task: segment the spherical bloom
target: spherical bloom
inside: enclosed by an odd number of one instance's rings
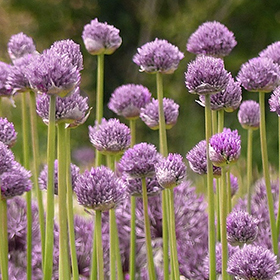
[[[258,232],[258,225],[259,221],[253,217],[253,216],[248,213],[244,211],[232,211],[227,217],[226,225],[227,231],[227,241],[233,246],[238,246],[251,243],[256,239]]]
[[[155,165],[158,160],[159,155],[154,145],[143,142],[135,145],[127,150],[119,161],[118,168],[119,171],[132,178],[139,178],[150,177],[155,174]]]
[[[256,101],[252,100],[247,100],[241,103],[238,113],[238,119],[242,127],[246,129],[258,129],[260,124],[260,110],[259,105]]]
[[[189,63],[187,71],[185,74],[185,84],[190,93],[197,94],[203,94],[201,95],[210,94],[215,94],[224,90],[225,90],[228,84],[231,74],[224,69],[224,63],[222,59],[201,55],[203,56],[198,56],[195,60]]]
[[[245,245],[242,249],[238,250],[229,258],[227,272],[235,277],[239,277],[239,278],[248,280],[252,279],[263,280],[268,280],[273,278],[278,268],[277,261],[277,257],[269,250],[261,246]]]
[[[201,175],[207,174],[207,161],[206,144],[206,140],[202,140],[197,144],[187,153],[186,158],[189,162],[189,165],[193,172],[194,172]],[[219,177],[221,174],[221,168],[219,167],[213,166],[213,175]]]
[[[145,107],[141,108],[140,118],[145,122],[147,126],[154,130],[159,129],[159,125],[158,104],[158,100],[153,98],[151,102],[147,103]],[[163,107],[164,115],[165,119],[166,129],[171,129],[176,123],[178,118],[179,112],[179,106],[178,104],[174,102],[174,100],[167,98],[163,98]]]
[[[96,17],[95,19],[90,22],[90,24],[85,25],[82,36],[85,46],[88,52],[93,55],[103,54],[112,54],[116,49],[120,47],[122,40],[119,34],[119,30],[113,26],[106,23],[100,23]]]
[[[9,149],[8,148],[3,142],[0,142],[0,175],[5,172],[6,172],[13,168],[12,167],[14,163],[14,156],[13,152]]]
[[[108,104],[109,109],[116,113],[118,115],[123,116],[128,119],[135,119],[139,118],[140,113],[140,109],[150,102],[151,98],[151,94],[149,90],[145,87],[141,85],[131,84],[126,84],[128,85],[123,85],[115,89],[111,96],[110,100]]]
[[[183,161],[183,157],[179,154],[175,154],[169,153],[167,157],[165,158],[160,159],[156,165],[155,166],[156,176],[159,183],[163,188],[172,188],[176,186],[182,182],[186,177],[186,167]]]
[[[38,180],[40,188],[41,189],[47,189],[48,168],[48,167],[46,164],[40,173]],[[79,167],[71,163],[70,166],[72,182],[72,186],[73,190],[75,188],[77,183],[77,179],[79,175],[79,171],[80,171]],[[54,165],[54,194],[58,195],[58,160],[55,160]]]
[[[56,98],[56,106],[55,119],[56,123],[65,123],[67,127],[76,127],[84,123],[88,117],[90,112],[88,104],[88,98],[80,95],[80,89],[76,88],[74,92],[70,95],[63,98],[59,97]],[[49,119],[49,110],[50,96],[47,94],[40,94],[42,95],[37,95],[36,100],[36,109],[37,113],[48,126]]]
[[[227,112],[231,112],[237,109],[239,106],[241,102],[242,98],[242,92],[241,87],[239,82],[235,82],[233,78],[231,76],[228,83],[228,84],[225,90],[222,91],[216,94],[211,95],[210,98],[210,106],[211,110],[224,110]],[[199,99],[198,103],[203,106],[205,106],[205,96],[203,95],[199,95]]]
[[[116,207],[125,197],[126,191],[125,185],[116,176],[113,171],[106,167],[102,166],[96,168],[92,168],[90,171],[86,170],[83,174],[78,177],[76,186],[74,190],[77,196],[77,199],[80,204],[87,208],[95,210],[107,211],[111,209]]]
[[[178,48],[170,43],[166,40],[156,39],[154,41],[146,43],[142,47],[137,49],[138,53],[133,56],[133,62],[137,64],[140,68],[140,71],[144,71],[148,73],[153,73],[160,72],[166,74],[172,74],[178,67],[180,60],[182,60],[184,56],[182,52],[180,52]]]
[[[101,124],[97,124],[93,127],[89,125],[89,135],[90,141],[95,148],[101,152],[105,154],[119,154],[124,152],[128,147],[129,149],[131,139],[130,130],[126,125],[122,123],[117,119],[113,118],[108,120],[102,119]]]
[[[17,59],[22,57],[27,54],[32,54],[36,53],[36,47],[32,38],[28,36],[21,32],[21,33],[16,34],[11,36],[11,37],[8,43],[8,52],[10,57],[13,61]]]
[[[237,77],[238,80],[245,89],[249,91],[256,92],[260,91],[265,92],[269,92],[276,88],[279,84],[279,76],[280,72],[279,67],[276,63],[274,63],[272,59],[265,57],[257,57],[251,59],[247,62],[242,65],[238,74]]]
[[[279,117],[280,115],[280,86],[278,87],[274,90],[272,95],[271,95],[269,100],[268,100],[270,107],[270,111],[272,112],[276,112]]]
[[[4,96],[9,97],[12,95],[12,90],[6,87],[7,79],[11,70],[12,66],[8,64],[1,61],[0,62],[0,97]]]
[[[10,149],[15,143],[17,138],[17,133],[15,130],[13,123],[8,121],[7,118],[0,118],[0,141],[7,145]]]
[[[241,140],[237,130],[232,131],[228,128],[224,128],[223,132],[219,133],[216,134],[211,137],[209,141],[209,155],[210,159],[214,165],[218,166],[222,166],[236,162],[240,155],[241,149]]]
[[[262,50],[259,54],[260,57],[264,57],[271,58],[275,63],[280,64],[280,41],[276,42],[275,42],[268,46],[267,47],[266,49]]]
[[[223,57],[228,55],[237,44],[233,32],[229,31],[227,27],[216,21],[211,22],[206,22],[199,26],[197,30],[192,34],[188,40],[187,47],[187,51],[196,54],[200,54],[209,55],[217,57]]]

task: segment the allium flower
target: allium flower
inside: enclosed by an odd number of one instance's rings
[[[206,140],[202,140],[197,144],[187,153],[186,158],[189,162],[189,165],[193,172],[194,172],[201,175],[207,174],[207,163],[206,144]],[[213,166],[213,175],[219,177],[221,174],[221,168],[219,167]]]
[[[146,43],[142,47],[137,49],[138,53],[133,56],[133,62],[137,64],[140,68],[140,71],[144,71],[148,73],[153,73],[160,72],[166,74],[172,74],[178,67],[179,62],[183,59],[184,56],[182,52],[180,52],[178,48],[170,43],[166,40],[156,39],[154,41]]]
[[[216,21],[211,22],[206,22],[199,26],[197,30],[192,34],[188,40],[187,47],[187,51],[196,54],[200,54],[209,55],[217,57],[223,57],[228,55],[237,44],[233,32],[229,31],[227,27]]]
[[[231,192],[231,197],[233,197],[237,192],[239,187],[238,182],[238,178],[232,174],[230,174],[230,178]]]
[[[218,166],[222,166],[236,162],[240,155],[241,149],[241,140],[237,130],[232,131],[228,128],[224,128],[223,132],[219,133],[216,134],[211,137],[209,141],[209,155],[210,159],[214,165]]]
[[[120,47],[122,40],[119,34],[119,30],[113,26],[106,23],[100,23],[96,17],[95,19],[90,22],[90,24],[85,25],[82,36],[85,46],[88,52],[93,55],[103,54],[112,54],[116,49]]]
[[[202,55],[197,57],[194,61],[190,62],[188,66],[187,72],[185,72],[185,84],[190,93],[203,95],[208,94],[215,94],[224,90],[225,90],[228,84],[231,74],[224,69],[224,63],[222,59]]]
[[[83,146],[77,148],[72,151],[72,157],[74,162],[75,162],[80,166],[84,166],[84,167],[88,165],[92,166],[93,162],[94,162],[95,154],[94,149],[91,147]]]
[[[256,239],[258,232],[258,225],[259,221],[253,217],[253,216],[248,213],[244,211],[232,211],[227,217],[226,225],[227,231],[227,241],[233,246],[238,246],[251,243]]]
[[[238,113],[238,119],[242,127],[246,129],[258,129],[260,124],[260,109],[259,105],[256,101],[252,100],[247,100],[241,103]]]
[[[15,130],[13,123],[8,121],[7,118],[0,118],[0,142],[2,142],[8,146],[10,148],[15,144],[17,137],[17,133]]]
[[[280,64],[280,41],[276,42],[275,42],[268,46],[267,47],[266,49],[262,50],[259,54],[260,57],[264,57],[271,58],[275,63]]]
[[[11,170],[14,163],[14,156],[13,152],[9,149],[8,148],[3,142],[0,142],[0,175],[7,171]]]
[[[272,59],[265,57],[257,57],[251,59],[247,62],[242,65],[238,74],[237,79],[246,90],[253,92],[258,92],[260,91],[265,92],[269,92],[275,89],[279,84],[279,77],[280,71],[278,65],[274,63]]]
[[[183,161],[183,157],[179,154],[175,154],[169,153],[167,157],[160,160],[158,162],[155,166],[156,176],[159,183],[163,188],[172,188],[176,186],[182,182],[186,177],[186,167]]]
[[[0,97],[10,97],[12,94],[12,90],[6,87],[7,79],[10,73],[12,66],[8,64],[1,61],[0,62]]]
[[[17,59],[22,57],[27,54],[32,54],[36,53],[36,48],[33,39],[30,37],[21,32],[21,33],[16,34],[11,36],[11,37],[8,43],[8,52],[10,57],[13,61]]]
[[[260,246],[249,245],[245,245],[244,247],[236,252],[229,258],[228,263],[228,267],[227,272],[235,277],[239,277],[240,279],[249,280],[253,279],[260,280],[268,280],[273,278],[278,268],[277,262],[277,258],[271,251]]]
[[[46,164],[40,173],[38,180],[40,188],[41,189],[47,189],[48,168],[48,167]],[[70,165],[72,182],[72,186],[73,190],[75,188],[77,183],[77,179],[79,175],[79,171],[80,171],[79,167],[74,164],[71,163]],[[54,194],[58,195],[58,160],[55,160],[54,165]]]
[[[63,98],[59,97],[56,98],[56,106],[55,119],[56,123],[66,123],[66,127],[72,127],[70,128],[76,127],[84,123],[88,117],[90,112],[88,104],[88,98],[80,95],[80,89],[76,88],[74,92],[70,95]],[[40,94],[42,95],[37,95],[36,99],[36,103],[37,113],[42,119],[44,123],[48,125],[49,119],[49,110],[50,96],[46,94]]]
[[[119,171],[132,178],[137,178],[152,177],[155,173],[155,165],[158,161],[159,155],[154,145],[143,142],[135,145],[127,150],[119,161],[118,168]]]
[[[276,112],[279,117],[280,115],[280,86],[278,87],[274,90],[272,95],[271,95],[269,100],[268,100],[270,107],[270,111],[272,112]]]
[[[89,125],[89,135],[90,141],[95,148],[101,152],[105,154],[119,154],[124,152],[128,147],[129,149],[131,139],[130,130],[126,125],[122,123],[117,119],[113,118],[108,120],[104,119],[103,118],[101,124],[97,124],[93,127]]]
[[[118,115],[123,116],[128,119],[135,119],[139,118],[140,113],[140,109],[150,102],[151,98],[151,94],[149,90],[145,87],[141,85],[131,84],[126,84],[128,85],[123,85],[115,89],[111,96],[110,100],[107,107]]]
[[[147,103],[145,107],[141,108],[140,118],[144,121],[146,125],[155,130],[160,128],[159,127],[159,123],[158,106],[158,100],[153,98],[151,102]],[[174,102],[174,100],[167,98],[163,98],[163,107],[166,126],[166,129],[170,129],[176,124],[179,113],[179,106],[178,104]]]
[[[96,168],[92,168],[90,171],[86,170],[83,174],[78,177],[76,186],[74,190],[77,196],[78,203],[82,205],[87,208],[95,210],[107,211],[111,209],[116,207],[125,197],[126,191],[125,185],[116,176],[113,171],[106,167],[102,166]]]

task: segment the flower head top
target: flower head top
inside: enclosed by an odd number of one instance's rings
[[[238,80],[241,84],[247,91],[256,92],[260,91],[265,92],[269,92],[273,90],[278,86],[280,78],[279,77],[280,73],[279,66],[275,63],[274,63],[272,59],[265,57],[257,57],[251,59],[247,62],[242,65],[238,74],[237,77]]]
[[[209,153],[210,159],[214,165],[218,166],[222,166],[236,162],[240,155],[241,149],[241,140],[237,130],[232,131],[228,128],[224,128],[223,132],[219,133],[216,134],[211,137],[209,141]]]
[[[8,43],[8,52],[10,57],[13,61],[17,59],[22,57],[27,54],[32,54],[36,53],[36,47],[32,38],[21,32],[21,33],[16,34],[11,36],[11,37]]]
[[[103,54],[112,54],[116,49],[120,47],[122,40],[119,34],[119,30],[113,26],[105,23],[98,22],[97,17],[88,24],[84,26],[82,37],[86,48],[89,53],[93,55]]]
[[[6,87],[8,77],[11,71],[12,66],[8,64],[1,61],[0,62],[0,97],[4,96],[9,97],[12,95],[12,89],[8,88],[7,89],[7,85]]]
[[[0,118],[0,141],[7,145],[10,149],[15,143],[17,138],[17,133],[15,130],[13,123],[8,121],[7,118]]]
[[[126,125],[122,123],[117,119],[114,118],[107,120],[103,118],[101,124],[97,124],[93,127],[89,125],[89,135],[90,141],[96,149],[105,154],[120,154],[124,152],[128,147],[129,149],[131,139],[130,130]]]
[[[260,110],[259,105],[256,101],[252,100],[247,100],[243,102],[242,103],[238,112],[238,119],[243,128],[248,129],[258,129],[260,124]]]
[[[277,41],[268,46],[267,47],[266,49],[262,50],[259,54],[260,57],[264,57],[271,58],[275,63],[280,64],[280,41]]]
[[[224,63],[222,59],[201,55],[203,56],[197,56],[195,60],[189,63],[187,71],[185,74],[185,84],[190,93],[203,95],[208,94],[215,94],[224,90],[225,90],[228,84],[231,74],[224,69]]]
[[[137,49],[138,53],[133,56],[133,62],[137,64],[140,68],[140,70],[149,73],[153,73],[160,72],[166,74],[172,74],[178,67],[180,60],[182,60],[184,56],[182,52],[180,52],[178,48],[170,43],[166,40],[158,39],[156,38],[154,41],[146,43],[142,47]]]
[[[10,170],[12,167],[14,163],[14,156],[13,152],[9,149],[7,145],[2,142],[0,142],[0,175],[5,172]]]
[[[140,118],[144,121],[146,125],[155,130],[160,128],[159,127],[159,123],[158,106],[158,100],[153,98],[151,102],[147,103],[145,107],[141,108]],[[163,107],[164,115],[165,119],[166,129],[170,129],[176,124],[179,114],[179,106],[178,104],[174,102],[174,100],[167,98],[163,98]]]
[[[127,84],[119,87],[115,89],[111,96],[110,100],[108,104],[109,109],[116,113],[118,115],[123,116],[128,119],[135,119],[139,118],[140,113],[140,109],[150,102],[151,98],[151,94],[149,90],[145,87],[141,85],[131,84]]]
[[[279,117],[280,115],[280,86],[278,87],[274,90],[272,95],[270,97],[269,102],[268,100],[270,107],[270,111],[272,112],[276,112]]]
[[[206,22],[199,26],[198,28],[190,37],[187,44],[187,51],[196,54],[211,55],[209,56],[222,57],[227,56],[237,44],[233,32],[229,31],[227,27],[216,21],[211,22]]]

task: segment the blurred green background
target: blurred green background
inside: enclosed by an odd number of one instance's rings
[[[90,146],[88,138],[88,125],[93,125],[95,112],[96,64],[96,57],[89,55],[85,49],[81,36],[84,25],[97,17],[100,22],[106,22],[120,29],[120,34],[123,40],[121,47],[113,54],[105,57],[105,85],[104,116],[108,118],[116,116],[106,108],[111,94],[115,88],[123,84],[132,83],[143,84],[156,96],[156,83],[155,76],[139,72],[137,66],[132,61],[133,56],[141,45],[156,38],[166,39],[178,47],[186,55],[173,75],[164,75],[164,95],[174,99],[180,106],[180,114],[177,125],[168,132],[169,152],[179,152],[184,156],[195,144],[204,138],[204,110],[195,102],[197,96],[189,94],[184,85],[184,73],[189,62],[193,59],[195,55],[186,52],[186,44],[189,37],[203,22],[215,20],[224,24],[234,33],[238,43],[230,55],[224,59],[227,70],[236,76],[242,63],[255,56],[268,45],[280,39],[280,1],[270,0],[172,0],[98,0],[0,0],[0,60],[10,62],[7,52],[7,44],[11,35],[22,32],[33,38],[39,52],[48,47],[55,41],[69,38],[80,44],[84,59],[84,69],[82,73],[81,89],[90,99],[90,103],[93,108],[91,115],[86,123],[72,132],[72,143],[74,148],[81,146]],[[275,113],[270,113],[267,105],[267,112],[269,159],[272,164],[277,167],[278,155],[277,117]],[[20,105],[13,109],[8,103],[5,107],[5,114],[14,122],[19,134],[19,140],[14,149],[16,153],[20,154],[21,147],[20,136]],[[242,137],[242,156],[246,154],[246,133],[239,124],[236,118],[237,112],[225,114],[225,126],[239,130]],[[139,120],[137,126],[138,131],[137,140],[158,144],[158,133],[149,129]],[[259,132],[254,132],[254,162],[260,171],[261,157],[259,145]],[[41,146],[43,156],[46,149],[46,126],[39,120]],[[258,100],[258,94],[243,91],[243,100],[248,99]],[[15,97],[18,105],[20,102],[19,97]]]

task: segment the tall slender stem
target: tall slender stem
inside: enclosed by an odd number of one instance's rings
[[[90,280],[97,280],[98,273],[97,262],[97,243],[96,230],[94,230],[93,233],[92,251],[91,264],[91,269]],[[95,218],[95,225],[96,223],[96,216]]]
[[[225,213],[229,214],[231,212],[232,208],[231,192],[231,188],[230,173],[230,169],[228,169],[226,175],[227,175],[227,179],[226,183],[227,182],[226,186],[227,192],[227,212]]]
[[[1,190],[0,188],[0,220],[1,224],[0,233],[0,244],[1,248],[0,253],[0,264],[2,280],[7,280],[9,279],[8,270],[8,238],[7,219],[7,200],[1,196]]]
[[[114,230],[113,224],[114,214],[113,216],[114,209],[110,209],[109,213],[109,217],[110,239],[109,237],[110,241],[110,280],[115,280],[116,278],[116,251],[115,240],[115,236],[116,232]]]
[[[248,129],[247,138],[247,210],[250,215],[251,211],[251,193],[252,175],[252,151],[253,133],[253,129]]]

